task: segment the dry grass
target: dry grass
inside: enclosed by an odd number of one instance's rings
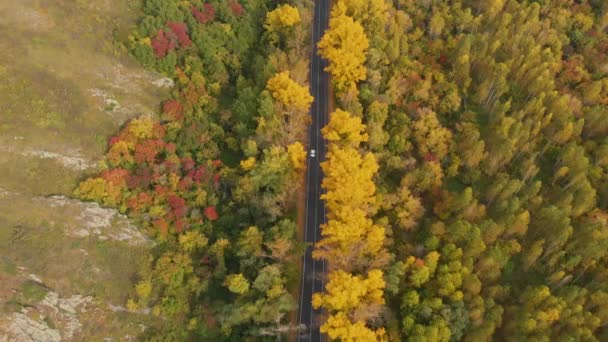
[[[87,311],[80,312],[75,316],[81,325],[75,333],[76,338],[100,340],[107,336],[123,341],[126,335],[135,336],[141,331],[140,323],[148,324],[149,318],[111,310],[108,304],[124,305],[139,267],[146,257],[146,245],[119,241],[134,229],[124,219],[104,211],[92,216],[90,206],[71,201],[64,205],[55,205],[50,195],[69,195],[80,180],[95,171],[95,165],[106,149],[106,141],[129,118],[143,114],[153,114],[169,90],[154,84],[161,77],[145,71],[129,58],[114,41],[116,36],[125,36],[137,15],[126,0],[0,0],[0,328],[0,341],[12,315],[24,308],[16,299],[28,297],[39,312],[46,312],[45,305],[39,303],[40,287],[32,285],[31,275],[39,279],[47,290],[66,300],[79,295],[93,298]],[[43,326],[54,325],[47,314],[29,317]],[[103,214],[104,220],[87,234],[77,234]],[[63,334],[61,323],[56,326]]]

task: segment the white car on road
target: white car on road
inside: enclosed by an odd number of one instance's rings
[[[310,157],[312,158],[316,157],[316,151],[315,149],[311,149],[310,153]]]

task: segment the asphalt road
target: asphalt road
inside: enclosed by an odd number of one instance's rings
[[[329,101],[328,97],[329,91],[329,76],[324,70],[328,63],[318,55],[316,46],[328,25],[330,6],[330,0],[316,0],[312,34],[313,49],[311,59],[310,91],[315,100],[311,107],[311,113],[312,121],[309,132],[309,152],[307,160],[306,200],[305,241],[308,245],[302,261],[303,265],[298,319],[301,326],[305,326],[298,335],[297,341],[323,341],[327,338],[319,332],[321,312],[313,309],[311,302],[313,293],[323,291],[324,287],[326,266],[324,261],[317,261],[312,258],[312,252],[315,243],[321,239],[320,224],[325,223],[325,204],[320,198],[322,193],[321,184],[323,176],[320,164],[325,158],[326,152],[325,142],[320,131],[328,122]],[[312,158],[310,152],[313,148],[316,152],[316,156]]]

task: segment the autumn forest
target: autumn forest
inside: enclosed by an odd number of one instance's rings
[[[327,156],[321,162],[323,195],[327,219],[320,227],[322,239],[314,246],[313,258],[326,261],[325,291],[313,293],[312,306],[323,312],[320,332],[335,341],[604,341],[608,339],[608,1],[598,0],[332,0],[329,27],[316,46],[331,78],[332,106],[328,124],[320,131],[327,144]],[[126,122],[107,143],[107,152],[95,175],[82,180],[73,196],[119,210],[137,223],[154,243],[145,267],[140,269],[125,307],[132,312],[147,312],[163,319],[145,330],[143,339],[157,341],[293,341],[299,328],[296,323],[304,244],[301,231],[311,109],[310,76],[311,39],[315,0],[141,0],[139,24],[118,40],[140,64],[173,80],[170,98],[159,99],[157,116],[141,116]]]

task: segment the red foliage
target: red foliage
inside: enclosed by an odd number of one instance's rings
[[[185,171],[189,171],[193,169],[195,165],[194,161],[190,158],[184,158],[181,160],[182,168]]]
[[[180,47],[184,48],[190,46],[192,42],[188,34],[188,29],[186,25],[187,24],[175,22],[168,22],[167,25],[175,35],[179,43]]]
[[[114,137],[112,137],[109,141],[109,146],[112,146],[119,142],[121,140],[120,137],[116,136]]]
[[[163,164],[165,168],[165,173],[174,173],[178,174],[180,170],[180,166],[179,162],[176,162],[168,160],[163,163]]]
[[[230,4],[230,8],[233,14],[237,16],[242,16],[244,13],[244,9],[242,5],[237,1],[232,1]]]
[[[216,188],[219,187],[220,175],[221,174],[215,174],[213,177],[214,185]]]
[[[129,214],[138,214],[144,209],[148,207],[152,204],[152,199],[146,192],[142,192],[132,196],[128,198],[127,203],[128,208],[133,211]]]
[[[181,233],[183,231],[186,226],[186,221],[180,218],[181,219],[176,219],[174,222],[175,229],[177,233]]]
[[[166,56],[168,52],[174,50],[177,45],[177,38],[172,34],[167,34],[163,29],[159,29],[157,36],[153,38],[151,43],[155,53],[158,58],[162,58]]]
[[[152,198],[149,194],[145,192],[141,192],[138,196],[138,201],[142,204],[147,206],[152,204]]]
[[[127,186],[132,190],[139,188],[147,188],[153,182],[154,178],[154,173],[152,168],[146,167],[140,167],[132,174],[127,178]]]
[[[102,178],[103,178],[108,181],[108,182],[118,186],[126,186],[127,184],[127,178],[129,174],[128,170],[119,168],[118,169],[114,169],[109,171],[107,171],[102,174]]]
[[[192,178],[188,177],[184,177],[186,178],[181,179],[178,184],[178,189],[182,191],[186,191],[190,189],[192,187],[193,183],[193,182]]]
[[[432,195],[436,198],[442,198],[441,188],[439,187],[434,187],[431,191]]]
[[[133,190],[139,188],[141,183],[140,184],[140,179],[138,176],[134,175],[129,175],[129,176],[127,179],[127,185],[130,190]]]
[[[439,159],[435,154],[431,153],[427,153],[426,155],[425,153],[424,159],[427,161],[431,161],[438,162],[439,160]]]
[[[421,103],[417,101],[415,102],[409,102],[406,106],[407,111],[410,113],[416,113],[421,106]]]
[[[165,197],[169,192],[169,188],[161,185],[156,185],[155,190],[155,196],[156,196],[160,199],[165,198]]]
[[[438,61],[439,64],[444,65],[446,64],[448,60],[447,56],[446,56],[442,54],[439,58]]]
[[[212,4],[208,3],[203,4],[203,9],[202,11],[193,6],[191,9],[192,14],[199,23],[204,24],[214,20],[215,16],[215,9]]]
[[[166,236],[167,235],[169,226],[167,222],[163,219],[157,219],[153,221],[153,226],[157,229],[158,229],[162,236]]]
[[[222,161],[218,159],[212,161],[212,165],[215,167],[219,167],[223,165]]]
[[[163,105],[163,112],[169,115],[171,119],[176,120],[178,120],[182,118],[183,114],[183,108],[182,104],[178,101],[174,99],[172,100],[166,101]]]
[[[168,143],[165,147],[166,151],[170,153],[175,153],[176,149],[176,145],[173,143]]]
[[[211,221],[217,220],[219,216],[218,214],[215,206],[211,206],[204,209],[204,213],[208,220],[209,219]]]
[[[168,197],[167,201],[169,205],[172,209],[175,216],[176,217],[182,217],[186,215],[187,210],[186,205],[186,201],[182,198],[178,196],[174,195]]]
[[[130,197],[129,197],[126,202],[128,208],[136,213],[139,212],[140,208],[139,202],[137,197],[138,196],[134,195]]]
[[[158,139],[162,139],[165,135],[166,131],[163,125],[158,122],[156,122],[153,127],[153,136]]]
[[[152,164],[155,160],[157,154],[161,151],[164,146],[164,141],[157,139],[149,139],[139,143],[135,147],[135,161],[139,164],[146,162]]]
[[[194,171],[193,171],[191,176],[194,181],[197,182],[197,183],[201,181],[201,179],[205,176],[206,170],[203,166],[201,166]]]
[[[419,267],[423,267],[425,264],[424,260],[418,258],[415,260],[415,264]]]

